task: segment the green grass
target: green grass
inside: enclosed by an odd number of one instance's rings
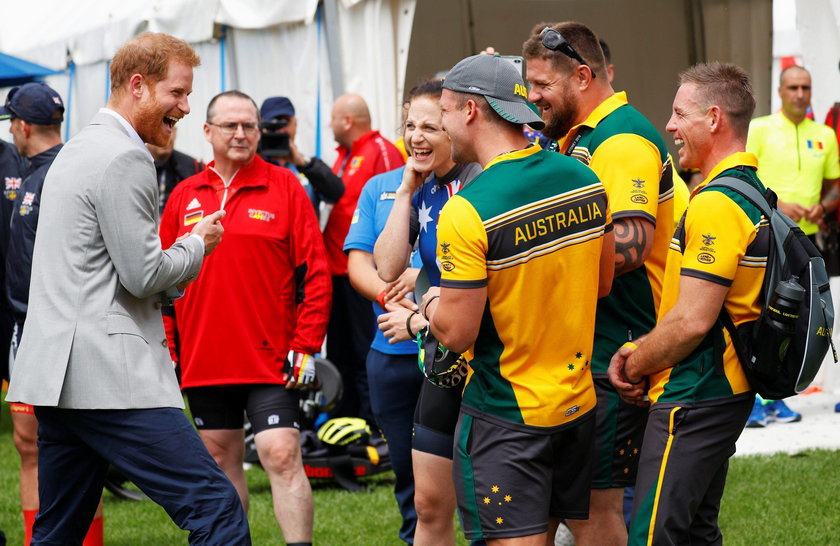
[[[840,451],[809,451],[794,456],[780,455],[732,459],[720,520],[727,546],[758,544],[816,546],[839,543],[840,515],[836,499],[840,498],[840,479],[835,469],[840,467]],[[400,519],[391,490],[391,474],[383,474],[367,480],[367,492],[349,493],[325,483],[315,483],[315,541],[321,545],[380,545],[401,544],[397,535]],[[176,527],[161,508],[150,501],[133,502],[121,501],[105,493],[105,541],[108,546],[121,546],[186,544],[186,533]],[[11,546],[22,543],[22,528],[18,492],[18,458],[13,446],[8,407],[4,402],[0,414],[0,528],[6,532]],[[250,520],[254,545],[282,544],[281,536],[273,515],[269,486],[265,473],[258,467],[247,472],[251,494]],[[458,545],[467,544],[460,535]]]

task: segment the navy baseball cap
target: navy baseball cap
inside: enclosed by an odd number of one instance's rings
[[[20,118],[29,123],[37,125],[56,125],[63,122],[64,105],[60,95],[46,84],[39,82],[34,82],[12,88],[7,95],[5,105],[0,108],[0,120],[15,118]]]
[[[446,76],[443,82],[443,88],[457,92],[482,95],[500,117],[517,124],[527,124],[536,129],[542,129],[545,124],[536,111],[536,107],[527,100],[527,89],[520,73],[512,64],[497,55],[478,54],[464,59],[455,65]]]
[[[264,101],[260,109],[260,115],[263,120],[271,120],[278,117],[285,116],[295,116],[295,109],[291,101],[287,97],[279,96],[277,97],[270,97]]]

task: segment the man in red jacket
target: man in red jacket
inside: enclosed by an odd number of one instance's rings
[[[214,159],[204,171],[181,182],[169,197],[161,223],[161,239],[164,249],[188,232],[196,221],[220,209],[225,209],[225,243],[206,261],[197,279],[175,303],[177,321],[167,320],[170,344],[177,328],[182,387],[188,398],[195,423],[208,450],[235,485],[247,510],[249,500],[242,466],[244,450],[243,411],[254,428],[258,455],[270,478],[275,514],[288,545],[310,544],[312,540],[313,507],[311,489],[303,469],[299,441],[299,385],[315,381],[313,355],[320,350],[324,338],[330,305],[330,282],[321,234],[312,206],[298,179],[287,169],[267,163],[255,154],[260,137],[258,108],[252,99],[239,91],[227,91],[211,99],[203,132],[213,148]]]
[[[375,320],[370,303],[353,289],[347,276],[347,259],[343,247],[362,188],[372,176],[393,170],[403,165],[404,161],[398,149],[376,131],[371,130],[371,120],[368,107],[362,96],[347,94],[336,99],[332,111],[330,125],[337,143],[338,156],[332,171],[342,178],[345,186],[344,195],[334,204],[324,231],[324,237],[333,285],[333,302],[327,334],[327,356],[340,370],[344,385],[343,401],[333,412],[333,416],[361,416],[375,426],[370,406],[365,361],[375,330]]]

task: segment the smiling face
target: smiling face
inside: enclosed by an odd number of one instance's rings
[[[554,140],[558,140],[564,137],[578,121],[579,115],[581,110],[580,101],[572,86],[572,77],[574,73],[565,75],[555,70],[549,60],[537,57],[527,60],[527,78],[530,85],[528,100],[536,105],[546,126],[541,132],[546,136]]]
[[[459,102],[454,91],[443,89],[439,103],[441,115],[441,121],[443,129],[450,139],[451,151],[451,158],[454,163],[463,163],[474,162],[478,160],[467,127],[466,112],[467,104],[459,106]]]
[[[188,96],[192,91],[193,73],[192,67],[185,63],[177,60],[170,60],[166,77],[156,83],[145,79],[143,94],[137,107],[137,111],[134,117],[134,125],[137,132],[144,142],[163,147],[171,141],[175,123],[190,112]]]
[[[412,100],[406,120],[405,129],[405,140],[409,145],[416,169],[422,172],[433,172],[439,176],[443,176],[455,165],[451,158],[451,143],[448,135],[443,131],[441,111],[438,100],[428,96],[421,96]]]
[[[256,152],[260,137],[258,122],[258,113],[254,104],[249,99],[233,96],[223,96],[218,98],[212,108],[213,118],[204,124],[204,136],[213,148],[214,159],[218,167],[223,169],[240,167],[249,164]],[[226,124],[238,124],[233,133],[228,133],[219,126]],[[254,130],[245,130],[242,124],[249,124]]]
[[[667,132],[673,133],[675,145],[679,148],[678,152],[680,165],[682,169],[698,168],[705,174],[704,162],[708,155],[712,136],[710,132],[709,108],[698,102],[696,85],[692,83],[687,83],[680,86],[675,97],[673,104],[672,115],[666,127]]]

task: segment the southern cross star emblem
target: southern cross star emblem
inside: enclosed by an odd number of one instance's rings
[[[419,220],[421,227],[420,226],[421,231],[427,231],[427,224],[432,221],[431,213],[432,209],[432,206],[427,207],[424,200],[419,211]]]

